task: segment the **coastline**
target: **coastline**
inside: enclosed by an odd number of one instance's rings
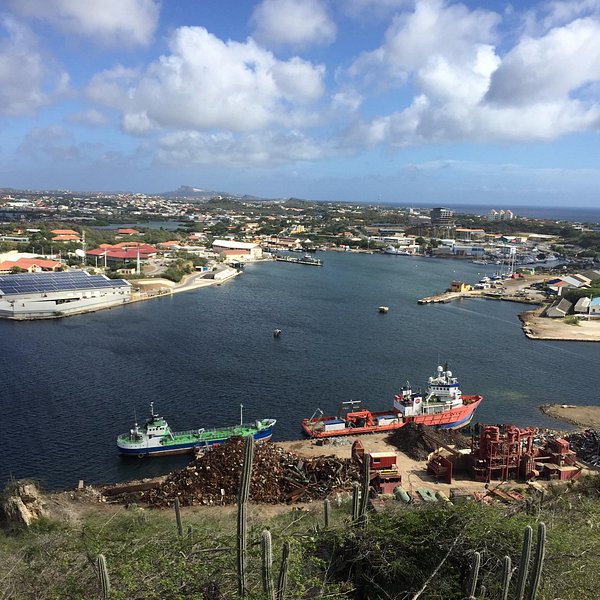
[[[526,337],[532,340],[557,341],[600,342],[600,320],[582,320],[576,325],[567,324],[561,319],[555,319],[541,316],[548,304],[547,299],[540,293],[529,288],[533,284],[543,282],[543,277],[525,275],[523,278],[503,281],[502,288],[489,290],[472,290],[460,292],[446,292],[419,299],[417,304],[446,303],[465,298],[480,298],[536,305],[537,308],[520,313],[518,317],[522,324],[522,330]]]
[[[574,425],[579,428],[584,429],[600,429],[600,406],[591,406],[581,405],[581,406],[561,404],[540,405],[541,412],[555,419]]]

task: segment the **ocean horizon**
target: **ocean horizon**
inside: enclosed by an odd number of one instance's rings
[[[600,223],[600,208],[594,207],[560,206],[537,206],[502,204],[471,204],[441,203],[427,203],[409,204],[397,202],[392,204],[396,206],[405,206],[418,209],[429,209],[442,206],[459,213],[486,216],[492,209],[501,210],[511,210],[516,216],[562,221],[566,221],[582,223]]]

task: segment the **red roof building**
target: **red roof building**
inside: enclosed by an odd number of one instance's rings
[[[138,230],[130,228],[121,228],[117,229],[117,234],[128,235],[139,235],[140,233]]]
[[[55,235],[75,235],[79,237],[79,233],[78,232],[71,229],[55,229],[57,230],[52,230],[51,233]]]
[[[68,242],[72,241],[75,242],[79,242],[81,241],[79,235],[75,234],[58,234],[60,235],[55,235],[52,239],[52,241],[59,242]]]
[[[57,261],[40,259],[21,258],[15,261],[7,261],[0,263],[0,273],[9,273],[13,267],[17,267],[31,273],[43,271],[57,271],[65,265]]]

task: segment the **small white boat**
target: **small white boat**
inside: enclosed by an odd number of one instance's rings
[[[387,313],[389,311],[389,307],[387,306],[379,306],[378,309],[379,312],[382,313]]]

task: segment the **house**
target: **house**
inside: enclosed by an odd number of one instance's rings
[[[589,312],[590,316],[595,317],[600,317],[600,297],[596,297],[591,299],[590,303]]]
[[[589,310],[590,306],[590,298],[586,296],[579,298],[574,307],[574,313],[580,313],[587,314]]]
[[[459,281],[455,280],[451,282],[450,289],[451,292],[460,292],[460,293],[472,290],[472,286],[462,281]]]
[[[160,249],[167,250],[176,250],[180,248],[184,244],[180,241],[176,240],[171,240],[169,241],[161,242],[157,244]]]
[[[552,305],[546,310],[545,316],[551,318],[562,318],[566,316],[570,310],[572,306],[571,302],[563,298],[554,301]]]
[[[4,261],[0,263],[0,274],[5,274],[10,273],[13,268],[16,267],[30,273],[35,273],[45,271],[56,271],[61,270],[64,266],[63,264],[57,261],[51,260],[23,258],[20,258],[14,261]]]
[[[117,229],[117,234],[122,235],[140,235],[140,233],[138,230],[130,228],[121,228]]]
[[[55,235],[52,239],[53,242],[61,242],[65,243],[72,242],[80,242],[81,240],[79,235],[77,234],[57,234],[59,235]]]
[[[51,233],[55,235],[74,235],[79,237],[79,233],[77,231],[70,229],[57,229],[55,230],[51,230]]]

